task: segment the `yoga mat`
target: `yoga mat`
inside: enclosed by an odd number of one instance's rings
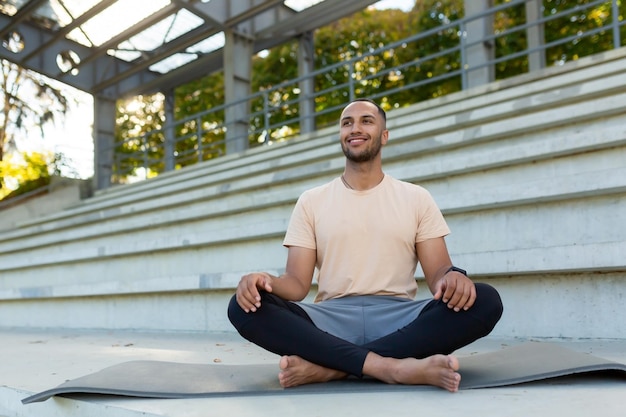
[[[193,364],[153,361],[131,361],[112,366],[95,373],[68,381],[56,387],[28,397],[21,401],[25,404],[44,401],[55,395],[82,394],[100,394],[152,398],[179,398],[245,396],[253,395],[323,393],[433,389],[439,388],[420,386],[390,385],[371,379],[348,378],[344,380],[313,384],[284,389],[278,384],[278,364],[249,365]],[[579,353],[556,345],[547,343],[530,342],[518,346],[505,348],[498,351],[459,358],[461,378],[460,389],[475,389],[511,385],[582,373],[613,372],[626,379],[626,365],[583,353]]]

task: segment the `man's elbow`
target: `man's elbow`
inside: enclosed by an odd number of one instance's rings
[[[304,300],[307,296],[309,294],[310,288],[300,288],[295,292],[293,301],[299,301],[297,302]]]

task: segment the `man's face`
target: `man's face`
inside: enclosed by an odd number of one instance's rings
[[[342,149],[347,159],[353,162],[368,162],[374,160],[380,153],[382,146],[387,143],[388,136],[388,132],[385,128],[385,123],[376,106],[371,103],[358,101],[352,103],[346,107],[342,113],[340,120],[340,138]]]

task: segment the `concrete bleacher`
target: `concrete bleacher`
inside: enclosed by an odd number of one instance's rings
[[[506,310],[493,335],[503,337],[626,338],[626,313],[622,307],[626,288],[626,52],[624,48],[388,112],[389,143],[383,150],[384,170],[394,177],[423,185],[433,194],[453,230],[447,241],[454,263],[468,270],[476,280],[492,282],[501,292]],[[141,182],[104,190],[65,209],[22,221],[16,227],[0,228],[0,329],[76,329],[191,332],[232,331],[225,314],[226,303],[243,272],[262,269],[280,274],[287,254],[281,243],[293,205],[302,191],[340,175],[345,162],[338,143],[338,128],[332,127],[286,142],[220,158]],[[428,297],[422,284],[419,296]]]

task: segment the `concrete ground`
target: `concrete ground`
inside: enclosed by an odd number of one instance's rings
[[[607,376],[571,377],[507,387],[461,391],[453,394],[435,388],[406,392],[281,395],[175,400],[145,399],[105,396],[55,397],[41,403],[23,405],[20,400],[37,392],[53,388],[69,379],[73,379],[125,361],[144,359],[196,363],[222,363],[227,364],[278,363],[278,357],[253,346],[233,333],[191,334],[162,334],[158,333],[53,331],[0,330],[0,416],[70,417],[75,416],[169,416],[202,417],[211,416],[232,417],[297,416],[302,417],[391,415],[395,417],[424,415],[477,417],[492,416],[597,416],[608,417],[626,415],[626,408],[623,403],[626,392],[626,379]],[[550,339],[549,342],[626,364],[626,340],[576,340]],[[522,343],[528,340],[486,338],[460,350],[458,356],[487,352]]]

